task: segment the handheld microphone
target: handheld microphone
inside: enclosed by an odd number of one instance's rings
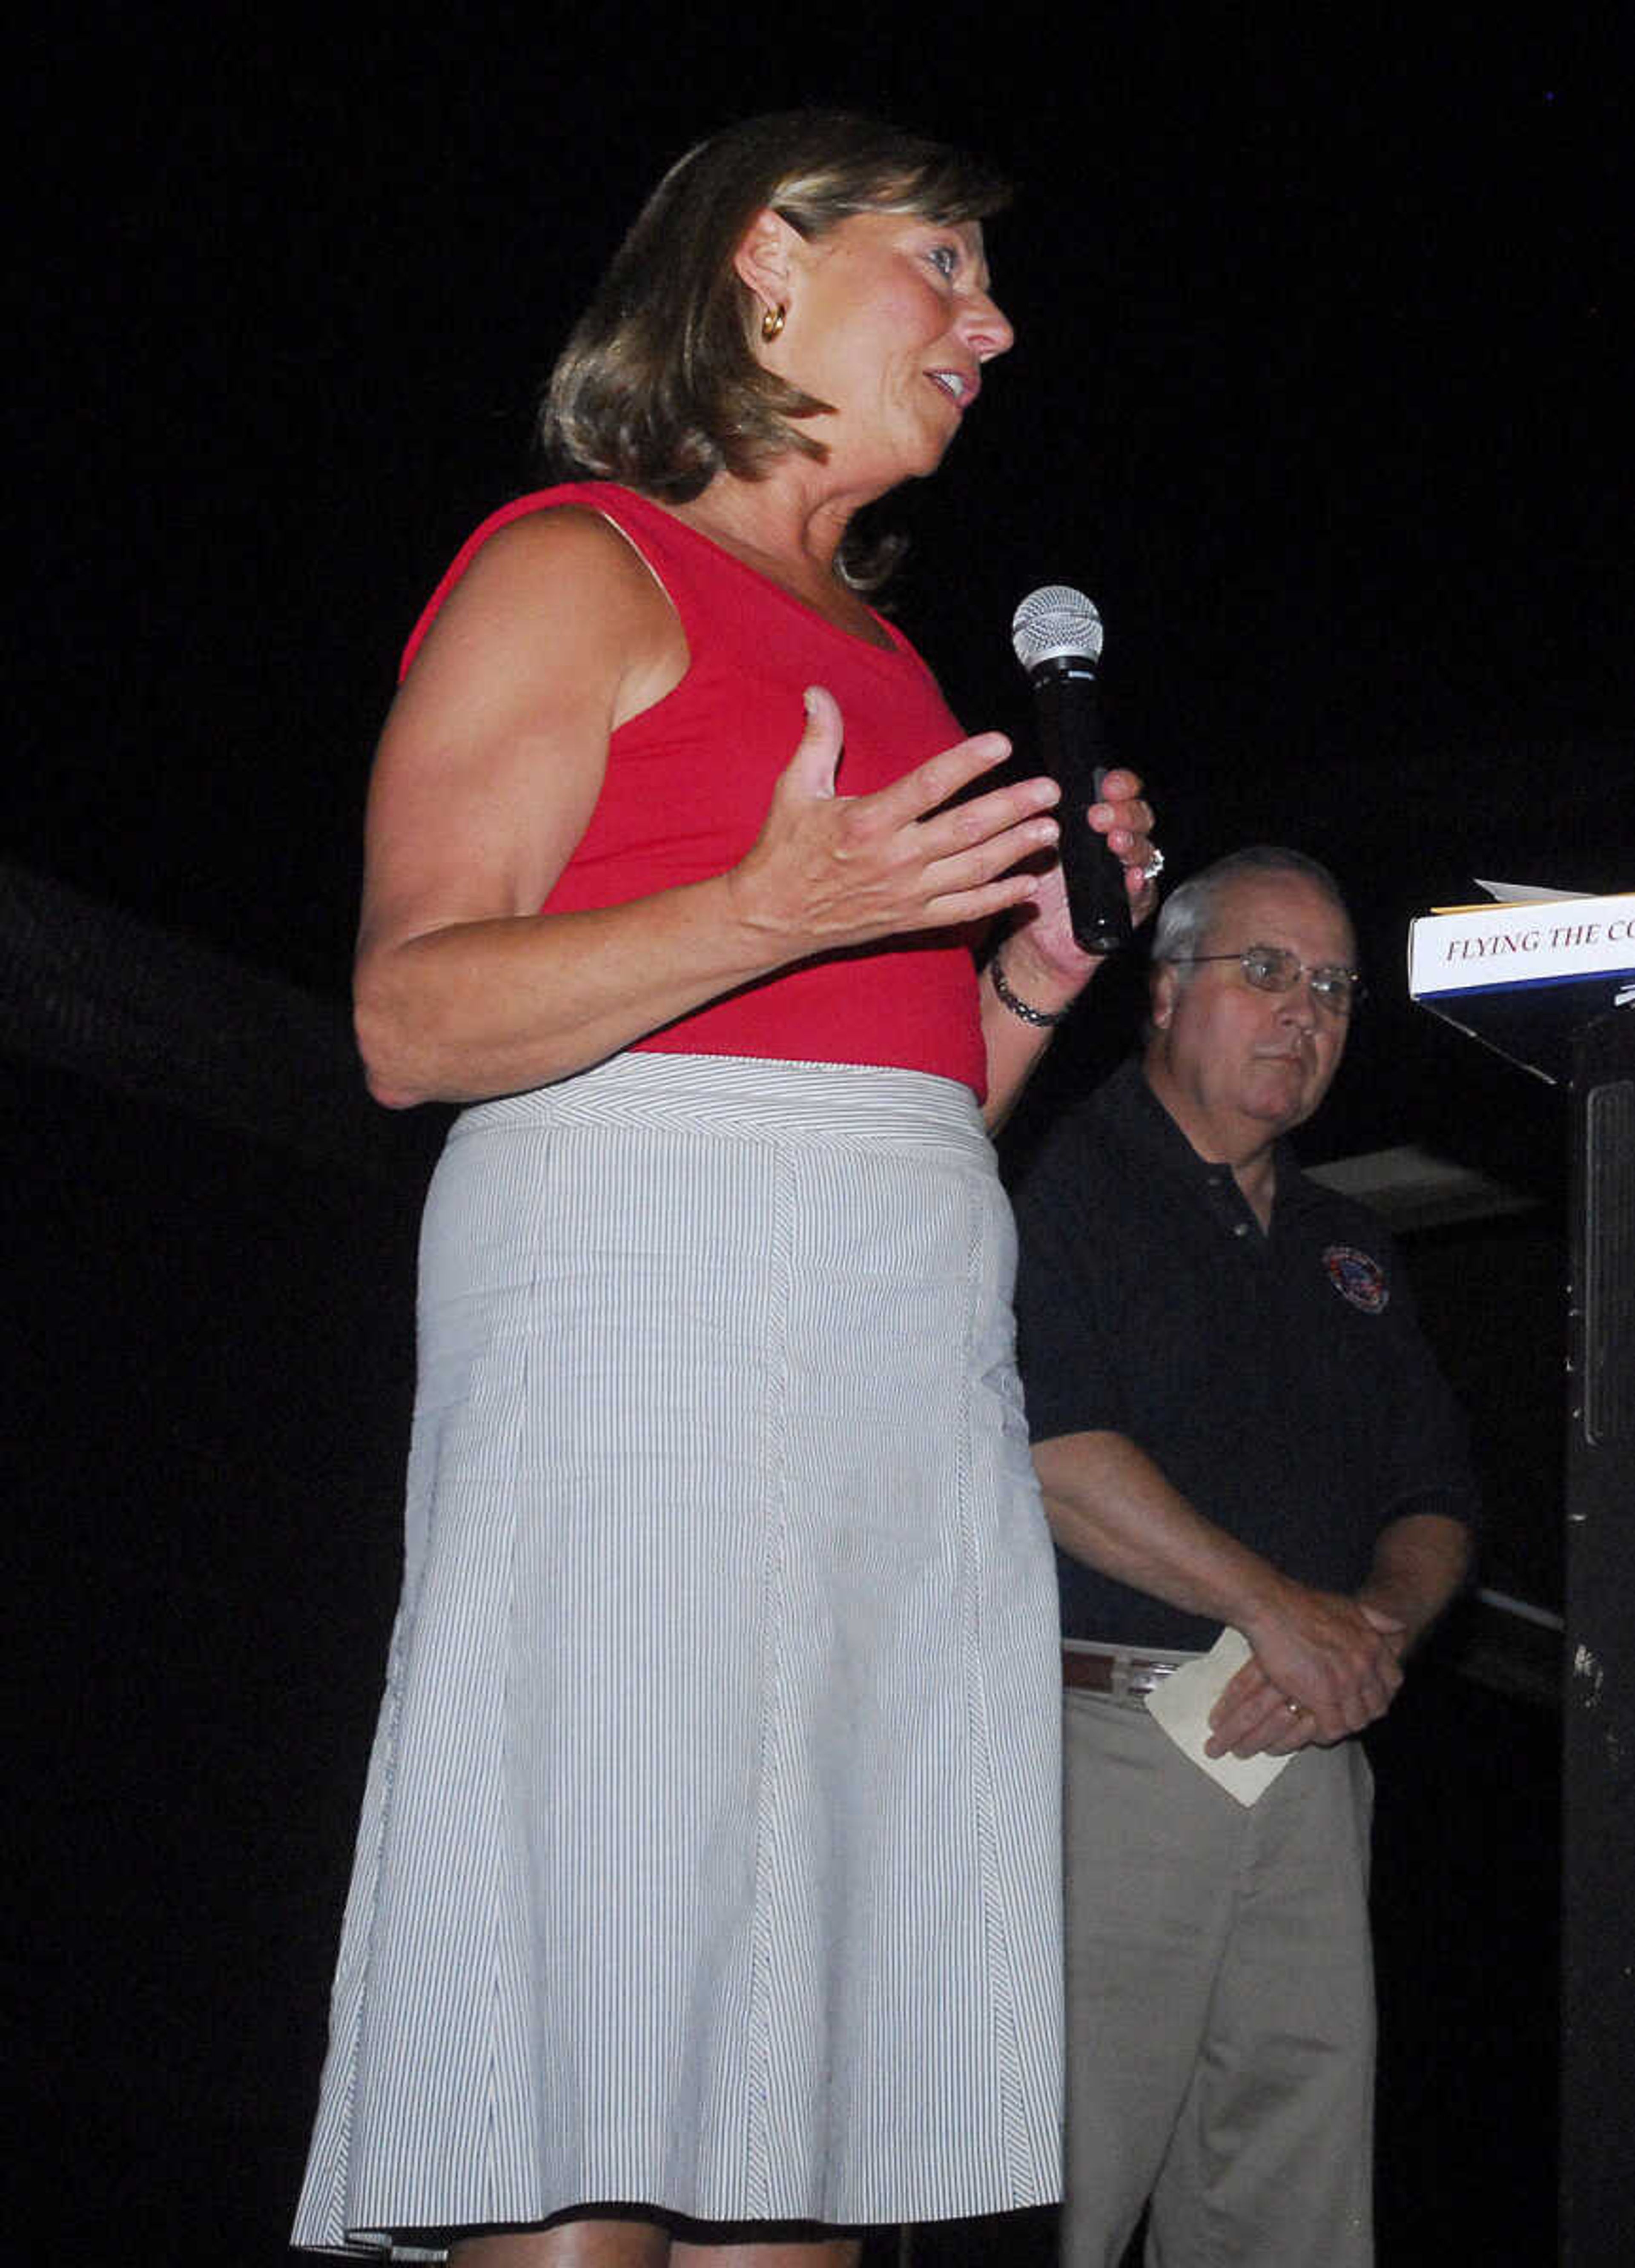
[[[1095,686],[1103,639],[1102,622],[1094,604],[1074,588],[1053,585],[1037,589],[1020,602],[1013,621],[1013,644],[1035,694],[1041,769],[1057,781],[1062,792],[1060,850],[1073,937],[1084,952],[1102,956],[1125,949],[1131,940],[1132,924],[1122,865],[1083,817],[1087,805],[1100,799],[1108,759]]]

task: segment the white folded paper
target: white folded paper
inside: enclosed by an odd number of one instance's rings
[[[1145,1697],[1147,1710],[1182,1751],[1245,1807],[1251,1806],[1292,1760],[1292,1756],[1259,1756],[1245,1759],[1228,1754],[1212,1757],[1204,1752],[1211,1733],[1209,1715],[1227,1683],[1250,1656],[1250,1646],[1242,1634],[1228,1627],[1208,1653],[1186,1662],[1160,1682]]]

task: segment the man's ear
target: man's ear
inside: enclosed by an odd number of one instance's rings
[[[1180,975],[1171,964],[1160,963],[1156,966],[1153,975],[1150,997],[1150,1020],[1154,1031],[1167,1029],[1173,1016],[1175,1001]]]
[[[793,279],[796,248],[803,242],[797,232],[771,208],[762,208],[747,229],[734,255],[734,270],[747,287],[769,310],[787,303]]]

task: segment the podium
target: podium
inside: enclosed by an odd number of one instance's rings
[[[1565,1629],[1563,1679],[1563,1789],[1560,2261],[1565,2268],[1598,2268],[1635,2256],[1635,895],[1495,905],[1425,917],[1410,926],[1410,992],[1426,1007],[1532,1073],[1571,1088],[1565,1491]]]

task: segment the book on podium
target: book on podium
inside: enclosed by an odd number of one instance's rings
[[[1436,909],[1410,924],[1408,976],[1410,997],[1458,1028],[1552,1084],[1565,1084],[1572,1077],[1573,1035],[1606,1012],[1635,1009],[1635,892],[1594,895],[1482,881],[1490,902]]]

